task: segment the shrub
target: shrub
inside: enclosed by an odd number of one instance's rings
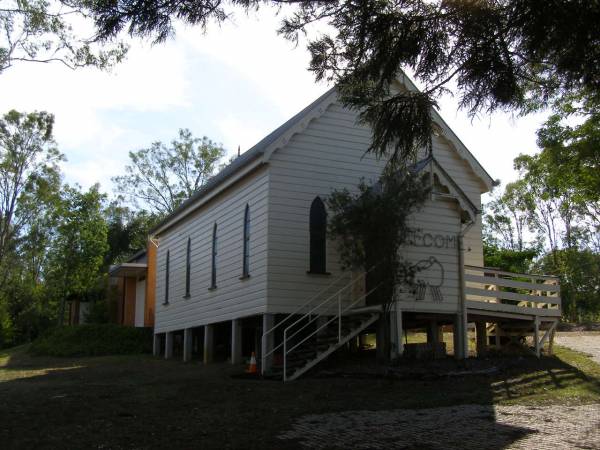
[[[70,357],[77,356],[92,356],[148,353],[152,352],[152,328],[141,328],[127,327],[114,324],[83,324],[85,325],[57,327],[51,330],[33,342],[29,350],[33,355]]]
[[[91,303],[88,311],[84,318],[86,324],[105,324],[109,323],[109,310],[107,300],[99,300]]]

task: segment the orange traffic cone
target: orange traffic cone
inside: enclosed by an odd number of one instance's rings
[[[254,374],[257,373],[257,365],[255,353],[256,352],[252,352],[251,356],[250,363],[246,371],[248,373]]]

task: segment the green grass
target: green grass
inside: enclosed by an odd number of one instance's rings
[[[600,402],[600,365],[594,362],[585,354],[555,345],[555,357],[543,359],[550,361],[544,366],[537,370],[514,377],[497,381],[492,384],[495,396],[495,403],[508,404],[519,404],[523,403],[539,405],[552,404],[574,405]]]
[[[408,332],[406,335],[406,342],[410,344],[421,343],[427,343],[427,333],[423,332]],[[446,345],[447,354],[452,354],[454,350],[453,332],[446,332],[442,334],[443,341]],[[476,347],[475,334],[470,332],[468,335],[468,342],[469,350],[473,355],[476,354]]]
[[[166,361],[143,355],[68,358],[32,357],[25,346],[0,353],[0,442],[8,448],[283,448],[278,435],[289,428],[295,419],[305,415],[354,410],[386,410],[402,408],[423,408],[464,404],[518,404],[542,406],[551,404],[570,405],[600,403],[600,366],[582,354],[556,346],[555,357],[488,358],[484,363],[501,369],[490,375],[444,376],[433,378],[418,376],[402,380],[386,378],[326,378],[308,377],[292,383],[231,378],[244,369],[223,363],[205,366],[197,362],[185,364],[177,360]],[[297,448],[293,442],[285,441],[285,448]]]
[[[152,330],[148,328],[125,327],[113,324],[88,324],[76,326],[66,326],[53,329],[32,343],[29,350],[33,355],[66,357],[81,356],[94,356],[127,354],[148,353],[152,352]]]

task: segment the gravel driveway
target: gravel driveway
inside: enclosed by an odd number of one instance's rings
[[[555,342],[559,345],[590,355],[594,361],[600,364],[600,333],[588,332],[564,332],[556,334]]]
[[[522,450],[600,449],[600,405],[566,406],[517,406],[461,405],[462,406],[425,409],[402,409],[383,411],[352,411],[337,413],[305,416],[296,421],[291,430],[278,437],[283,440],[293,439],[305,447],[313,449],[387,449],[408,450],[425,449],[429,450],[466,449],[518,449]]]

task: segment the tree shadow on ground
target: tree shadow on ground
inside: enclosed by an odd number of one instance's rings
[[[23,356],[12,358],[0,369],[0,375],[33,369],[47,372],[0,382],[0,441],[5,448],[305,448],[303,441],[295,438],[281,440],[309,417],[335,414],[338,421],[351,427],[343,435],[375,437],[378,448],[469,448],[468,444],[484,436],[494,436],[494,441],[477,442],[479,448],[503,448],[536,432],[529,427],[499,422],[494,407],[497,402],[540,404],[566,402],[562,392],[571,392],[584,401],[600,402],[600,388],[597,380],[559,358],[521,359],[505,365],[500,372],[484,375],[444,375],[426,376],[416,373],[413,378],[332,376],[322,378],[311,376],[292,383],[231,378],[244,369],[225,364],[203,365],[198,362],[184,364],[177,360],[166,361],[145,356],[109,357],[61,360],[56,358],[40,359]],[[326,448],[357,447],[341,439]],[[452,431],[447,438],[438,431],[445,429]],[[471,405],[468,410],[460,409],[460,405]]]

